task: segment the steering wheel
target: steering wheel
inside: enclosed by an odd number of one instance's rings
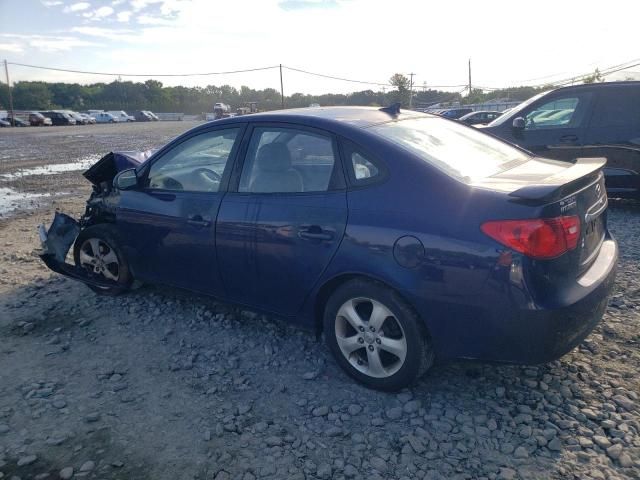
[[[213,183],[220,183],[221,179],[221,175],[214,171],[208,168],[200,167],[193,171],[194,175],[198,175]]]

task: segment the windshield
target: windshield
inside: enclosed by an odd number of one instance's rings
[[[374,125],[371,129],[380,135],[402,146],[417,155],[422,159],[451,175],[468,183],[475,178],[481,178],[490,176],[529,160],[529,156],[520,150],[475,129],[461,124],[436,117],[424,117]]]
[[[512,118],[515,118],[519,112],[549,92],[547,91],[534,96],[527,100],[512,108],[508,110],[509,114],[510,115],[506,115],[507,111],[506,111],[500,116],[491,122],[487,125],[488,127],[500,125]]]

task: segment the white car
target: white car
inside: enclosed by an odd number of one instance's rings
[[[85,124],[95,124],[96,122],[95,116],[82,113],[78,114],[85,120],[86,120]]]
[[[120,120],[116,117],[110,113],[106,112],[100,112],[96,113],[92,113],[91,116],[95,118],[96,123],[118,123]]]
[[[112,115],[117,118],[120,122],[131,122],[135,121],[135,117],[129,115],[124,111],[110,111],[106,113],[108,113]]]

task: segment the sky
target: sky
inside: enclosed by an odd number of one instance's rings
[[[279,69],[223,75],[192,77],[158,77],[154,75],[225,71],[283,65],[322,74],[385,84],[394,73],[413,74],[416,88],[446,86],[443,90],[457,91],[468,82],[467,61],[472,61],[472,85],[488,87],[541,84],[640,59],[637,24],[640,13],[640,4],[637,0],[597,2],[590,0],[483,1],[435,0],[0,0],[0,61],[87,71],[150,75],[166,85],[246,85],[252,88],[280,88]],[[283,79],[285,93],[343,93],[379,87],[311,76],[284,68]],[[86,83],[112,81],[115,77],[48,71],[9,65],[11,81],[38,80]],[[610,78],[621,79],[630,76],[640,77],[640,65]],[[143,81],[147,78],[122,76],[123,80]]]

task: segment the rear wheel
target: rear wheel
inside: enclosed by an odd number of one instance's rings
[[[425,372],[433,364],[434,356],[428,337],[417,315],[396,292],[377,282],[361,279],[346,282],[332,294],[325,308],[324,323],[324,331],[327,342],[340,366],[352,377],[371,388],[389,391],[401,389],[411,384]]]
[[[100,287],[86,284],[97,293],[108,295],[117,295],[129,289],[132,281],[127,262],[120,248],[112,227],[108,225],[94,225],[81,231],[74,244],[74,258],[76,266],[84,268],[97,278],[116,282],[118,286],[108,287]]]

